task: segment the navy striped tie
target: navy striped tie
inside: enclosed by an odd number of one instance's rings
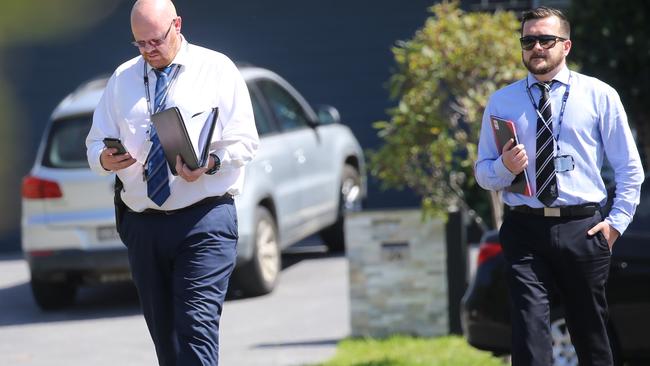
[[[537,197],[545,206],[549,207],[558,197],[555,167],[553,158],[554,148],[552,120],[552,114],[549,94],[553,81],[543,83],[534,84],[539,87],[541,94],[538,107],[538,112],[536,143],[536,157],[535,157]]]
[[[152,144],[147,163],[147,194],[150,199],[159,206],[163,205],[170,195],[169,179],[166,159],[156,129],[152,123],[151,127],[150,138]],[[173,65],[171,65],[161,70],[153,69],[157,77],[155,90],[154,107],[154,112],[158,112],[165,108],[164,103],[169,85],[169,78]]]

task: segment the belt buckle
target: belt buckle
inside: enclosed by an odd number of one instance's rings
[[[561,209],[558,207],[545,207],[543,208],[544,216],[547,217],[561,217]]]

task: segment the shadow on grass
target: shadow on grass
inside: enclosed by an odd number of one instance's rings
[[[386,359],[375,361],[363,362],[351,364],[350,366],[393,366],[399,364],[399,361],[394,359],[388,358],[384,358]]]
[[[323,339],[321,340],[302,341],[292,342],[288,342],[266,343],[262,343],[255,346],[255,348],[275,348],[294,347],[317,346],[335,346],[341,339]]]

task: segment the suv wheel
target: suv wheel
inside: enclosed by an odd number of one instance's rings
[[[340,187],[340,194],[337,221],[332,225],[322,230],[319,234],[328,247],[331,252],[341,252],[345,250],[345,240],[344,229],[345,213],[351,211],[357,211],[361,209],[361,178],[357,169],[349,165],[345,165],[343,171]]]
[[[553,352],[553,366],[577,366],[578,364],[577,354],[571,340],[568,328],[564,317],[559,317],[551,322],[551,336],[553,344],[552,346]]]
[[[552,321],[551,322],[551,331],[553,358],[553,366],[577,366],[579,365],[576,351],[571,341],[563,310],[556,310],[551,312]],[[623,365],[621,358],[619,345],[613,332],[608,327],[608,333],[612,349],[613,358],[615,366],[619,366]],[[627,362],[626,365],[634,366],[634,363]]]
[[[31,287],[34,298],[39,307],[44,310],[55,310],[64,308],[73,304],[75,300],[77,288],[76,286],[67,282],[52,282],[40,280],[32,278],[31,283]]]
[[[260,206],[256,208],[255,221],[255,227],[253,257],[246,263],[236,270],[235,277],[235,281],[240,290],[245,294],[251,296],[263,295],[271,292],[275,287],[281,267],[281,259],[278,239],[277,228],[273,217],[267,208]]]

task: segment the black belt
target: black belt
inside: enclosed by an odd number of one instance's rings
[[[216,196],[208,197],[190,205],[185,207],[173,210],[161,210],[153,209],[149,208],[139,212],[129,209],[127,211],[142,214],[150,214],[171,215],[200,206],[205,205],[212,204],[216,204],[227,200],[231,200],[233,196],[228,193],[221,196]]]
[[[511,211],[534,215],[548,217],[584,217],[593,215],[600,210],[600,205],[593,203],[571,206],[553,207],[533,208],[524,205],[518,206],[508,206]]]

